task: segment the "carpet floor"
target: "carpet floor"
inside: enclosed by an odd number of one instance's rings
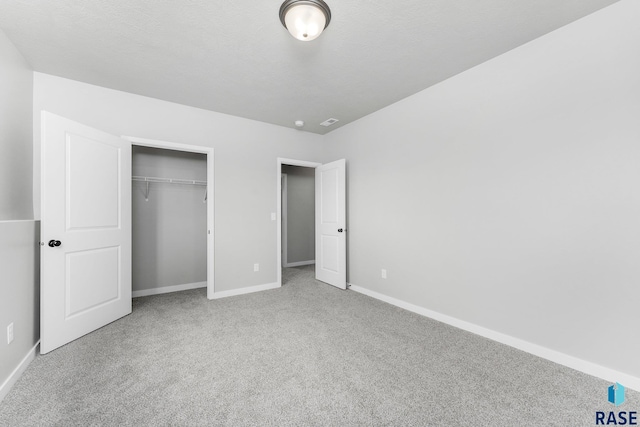
[[[341,291],[313,279],[313,266],[284,269],[283,288],[212,301],[207,300],[205,288],[134,299],[132,314],[33,361],[0,406],[0,426],[469,426],[595,426],[595,412],[616,409],[606,401],[609,383],[500,344],[395,307],[351,291]],[[627,391],[626,411],[640,409],[640,393]]]

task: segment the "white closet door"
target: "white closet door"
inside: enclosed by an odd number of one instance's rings
[[[44,111],[42,117],[42,190],[41,253],[41,353],[46,353],[131,313],[131,145],[128,141]]]

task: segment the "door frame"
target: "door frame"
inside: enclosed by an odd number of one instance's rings
[[[277,180],[277,200],[276,204],[277,212],[276,216],[277,234],[277,246],[276,250],[277,264],[277,283],[280,288],[282,285],[282,207],[282,165],[298,166],[314,168],[322,165],[322,163],[300,160],[284,158],[279,157],[277,160],[277,172],[276,176]]]
[[[205,154],[207,159],[207,199],[206,203],[207,207],[207,288],[207,299],[214,299],[215,289],[215,279],[214,270],[215,266],[214,257],[214,176],[214,148],[210,147],[192,145],[156,140],[127,136],[120,136],[124,139],[128,141],[133,145],[138,146],[173,150],[194,153]]]
[[[282,261],[281,268],[284,268],[288,263],[288,227],[287,220],[288,222],[287,214],[288,198],[287,194],[288,188],[288,177],[286,173],[281,173],[282,179],[282,197],[280,206],[282,210],[281,215],[282,239]]]

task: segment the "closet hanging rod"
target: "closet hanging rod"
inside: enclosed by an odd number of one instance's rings
[[[140,181],[150,183],[148,182],[157,183],[166,183],[175,184],[192,185],[207,186],[207,181],[191,180],[180,179],[166,178],[156,177],[136,176],[132,176],[132,181]]]

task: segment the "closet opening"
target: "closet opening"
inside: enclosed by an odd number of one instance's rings
[[[207,287],[207,298],[212,299],[214,293],[213,266],[213,149],[132,138],[128,138],[132,144],[132,298]]]

